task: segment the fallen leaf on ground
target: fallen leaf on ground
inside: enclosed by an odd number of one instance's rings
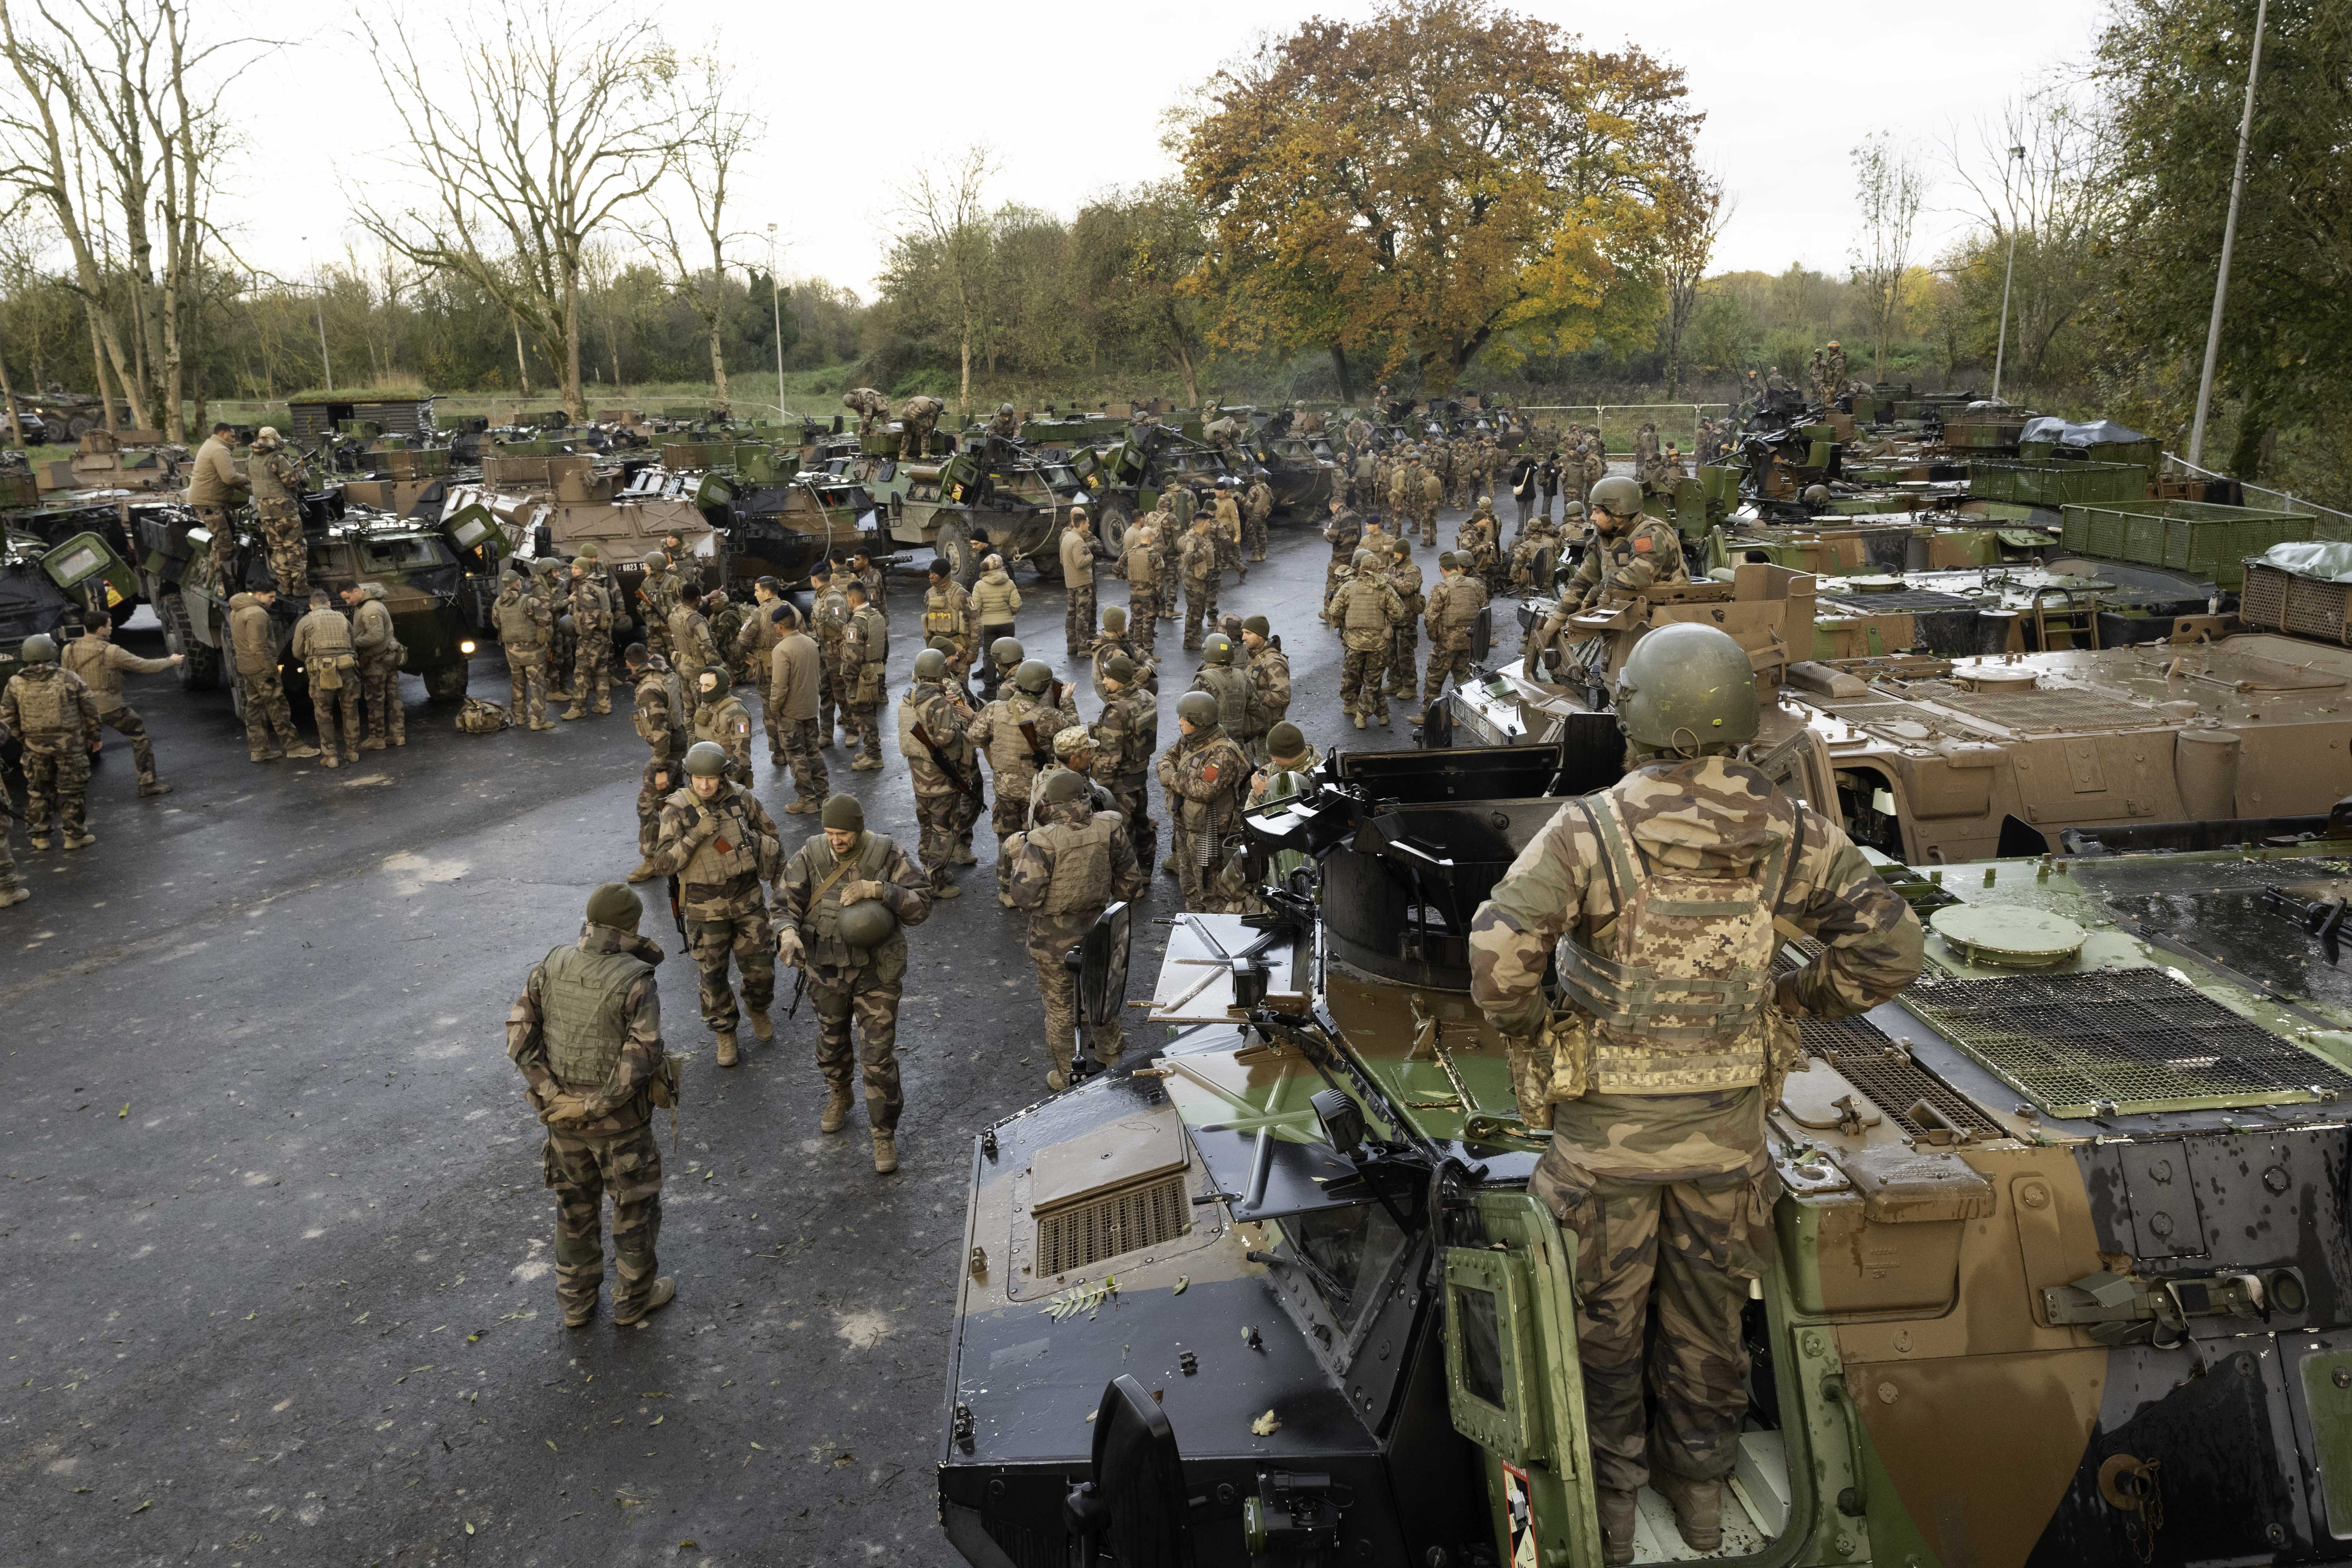
[[[1270,1407],[1264,1415],[1252,1422],[1251,1429],[1254,1434],[1262,1436],[1270,1436],[1280,1428],[1281,1423]]]

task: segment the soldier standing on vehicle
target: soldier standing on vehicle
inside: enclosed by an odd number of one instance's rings
[[[1480,613],[1488,603],[1484,583],[1465,574],[1460,558],[1451,552],[1439,556],[1441,580],[1428,597],[1425,617],[1433,646],[1423,681],[1422,707],[1409,718],[1415,726],[1423,722],[1429,707],[1443,694],[1449,674],[1458,685],[1467,686],[1473,676],[1470,649],[1472,632]]]
[[[992,437],[1006,440],[1017,439],[1021,422],[1012,403],[1001,403],[998,412],[987,422],[985,434]]]
[[[1064,961],[1070,948],[1083,940],[1111,902],[1134,900],[1146,888],[1125,824],[1118,811],[1093,809],[1090,783],[1083,773],[1064,770],[1045,781],[1037,824],[1017,837],[1010,884],[1013,902],[1028,913],[1026,946],[1038,976],[1048,1060],[1047,1086],[1056,1092],[1067,1087],[1073,1070],[1076,1029],[1076,977]],[[1114,1066],[1124,1049],[1118,1020],[1115,1016],[1099,1030],[1092,1045],[1097,1065]]]
[[[331,769],[358,760],[357,747],[361,735],[358,663],[348,619],[331,605],[329,595],[322,587],[308,594],[309,611],[295,626],[289,656],[302,666],[310,691],[321,756],[321,766]]]
[[[700,1014],[716,1038],[718,1066],[731,1067],[737,1062],[738,1003],[728,976],[730,956],[741,977],[742,1004],[756,1038],[768,1042],[774,1035],[768,1013],[774,994],[774,952],[762,880],[781,861],[781,840],[772,818],[751,791],[726,780],[727,754],[717,745],[704,741],[689,748],[681,767],[688,784],[665,801],[654,862],[657,873],[673,877],[689,952],[700,973]]]
[[[83,618],[83,635],[64,647],[61,658],[62,667],[79,678],[89,691],[99,724],[121,733],[131,741],[142,798],[171,794],[171,786],[158,780],[152,746],[141,716],[127,704],[121,691],[125,674],[160,673],[182,666],[185,655],[172,654],[161,658],[142,658],[112,643],[113,619],[104,610],[88,612]]]
[[[229,602],[229,634],[244,702],[244,714],[251,760],[257,763],[285,758],[306,758],[319,755],[317,749],[300,743],[283,689],[276,630],[270,613],[276,596],[273,589],[258,588],[234,595]]]
[[[195,455],[185,493],[186,502],[210,534],[210,557],[215,591],[232,593],[240,585],[230,577],[236,541],[229,510],[250,493],[250,482],[236,471],[232,445],[233,426],[218,421]]]
[[[845,727],[851,736],[856,754],[850,765],[854,771],[879,771],[883,766],[877,713],[887,698],[886,680],[888,641],[887,623],[881,611],[871,604],[868,590],[863,583],[850,583],[845,593],[851,612],[843,634],[840,659],[841,693]]]
[[[895,1045],[897,1017],[908,961],[905,930],[925,921],[931,906],[922,875],[888,837],[866,831],[862,806],[845,795],[826,802],[821,834],[811,837],[791,858],[778,882],[782,923],[777,941],[777,958],[803,972],[818,1019],[817,1061],[830,1093],[819,1127],[827,1134],[844,1128],[851,1105],[851,1067],[856,1062],[863,1084],[877,1173],[887,1174],[898,1168],[894,1137],[904,1101]]]
[[[1243,733],[1238,739],[1254,756],[1262,755],[1267,731],[1286,718],[1292,694],[1291,670],[1286,655],[1273,635],[1267,616],[1253,615],[1243,622],[1243,645],[1247,656],[1248,699]]]
[[[1187,912],[1231,912],[1209,884],[1223,862],[1225,837],[1240,829],[1240,805],[1251,769],[1246,756],[1217,723],[1217,699],[1204,691],[1187,691],[1178,701],[1180,739],[1159,757],[1156,772],[1168,801],[1171,821],[1172,857]]]
[[[650,653],[643,643],[634,643],[625,651],[625,667],[633,688],[633,724],[649,749],[651,762],[674,763],[682,758],[688,741],[681,684],[661,656]]]
[[[1208,513],[1197,514],[1180,548],[1180,567],[1185,600],[1182,647],[1191,652],[1201,649],[1204,624],[1213,626],[1217,619],[1218,566],[1220,545],[1213,533],[1213,517]]]
[[[918,395],[905,399],[900,408],[901,437],[898,458],[902,461],[919,461],[929,455],[931,434],[946,406],[942,400],[933,396]]]
[[[585,551],[569,566],[571,614],[574,627],[575,651],[571,687],[575,696],[561,716],[567,721],[584,717],[583,710],[601,715],[611,713],[610,668],[612,647],[612,611],[610,596],[594,574],[593,559]]]
[[[1390,560],[1386,574],[1405,610],[1405,618],[1393,626],[1386,673],[1386,689],[1390,697],[1410,700],[1418,693],[1418,647],[1420,618],[1425,607],[1423,569],[1412,559],[1412,543],[1401,537],[1389,545]]]
[[[1633,479],[1616,476],[1601,481],[1592,490],[1592,517],[1595,537],[1561,596],[1561,607],[1589,608],[1611,594],[1630,594],[1654,584],[1690,581],[1678,532],[1669,522],[1643,514],[1641,487]]]
[[[276,428],[263,426],[251,447],[247,468],[249,488],[268,551],[268,563],[279,593],[299,601],[308,601],[307,549],[299,501],[309,487],[309,474],[299,459],[285,449]]]
[[[1371,720],[1384,725],[1391,722],[1385,682],[1386,660],[1392,647],[1394,625],[1407,616],[1403,604],[1388,576],[1376,569],[1369,552],[1360,552],[1354,576],[1340,589],[1331,606],[1333,623],[1339,627],[1344,649],[1340,694],[1344,714],[1361,731]]]
[[[829,777],[821,754],[821,720],[822,653],[803,628],[798,612],[789,602],[780,602],[768,612],[780,635],[770,658],[770,682],[782,735],[782,749],[793,779],[796,797],[782,808],[790,816],[819,813],[829,793]]]
[[[581,937],[574,945],[556,947],[532,970],[508,1018],[508,1055],[526,1079],[529,1100],[548,1131],[542,1155],[543,1179],[557,1197],[556,1282],[567,1328],[583,1327],[593,1316],[603,1280],[603,1199],[610,1196],[615,1270],[613,1308],[615,1324],[635,1325],[675,1298],[675,1278],[657,1274],[663,1173],[659,1144],[650,1124],[655,1106],[676,1104],[676,1076],[661,1037],[658,990],[654,973],[664,950],[637,932],[644,905],[620,883],[604,883],[591,894]]]
[[[48,849],[48,824],[54,811],[66,849],[79,849],[96,842],[88,829],[86,800],[90,755],[99,744],[99,713],[89,691],[80,679],[59,665],[55,642],[47,634],[37,634],[23,640],[18,655],[23,667],[0,690],[0,740],[13,734],[21,743],[21,764],[26,789],[26,826],[31,848]]]
[[[545,714],[545,670],[551,616],[544,600],[526,589],[520,575],[508,574],[491,608],[491,619],[499,632],[510,676],[510,716],[534,731],[555,729]]]
[[[959,862],[958,850],[977,817],[981,795],[977,758],[965,732],[973,715],[962,689],[950,684],[948,661],[940,650],[927,648],[915,657],[912,684],[898,704],[897,726],[900,751],[908,762],[919,826],[918,853],[933,899],[953,899],[962,892],[950,879],[950,868]]]
[[[731,782],[748,789],[753,783],[751,751],[752,726],[749,712],[731,689],[731,680],[726,669],[715,665],[703,670],[699,677],[700,695],[692,723],[693,740],[718,745],[728,758],[725,776]]]
[[[1150,773],[1157,739],[1157,697],[1144,683],[1144,673],[1129,656],[1114,655],[1102,666],[1101,681],[1106,696],[1094,733],[1096,742],[1094,780],[1111,791],[1115,807],[1124,816],[1138,864],[1148,872],[1156,854],[1157,830],[1148,810]]]
[[[1085,509],[1073,506],[1061,535],[1058,554],[1067,596],[1066,614],[1066,642],[1068,655],[1075,659],[1087,652],[1095,636],[1097,620],[1095,563],[1101,551]]]
[[[361,583],[342,591],[343,604],[352,610],[352,643],[360,663],[360,686],[366,732],[359,749],[373,750],[404,746],[404,715],[398,677],[405,653],[398,639],[383,586],[375,583]]]
[[[1160,616],[1162,582],[1156,529],[1160,521],[1159,512],[1150,513],[1122,535],[1120,570],[1129,585],[1129,600],[1127,614],[1134,646],[1149,659],[1156,643],[1156,622]]]
[[[863,437],[877,433],[888,416],[888,399],[887,395],[872,387],[856,387],[845,392],[842,398],[843,405],[858,416],[858,434]]]
[[[1631,1563],[1637,1490],[1652,1483],[1672,1505],[1684,1542],[1701,1553],[1719,1546],[1722,1493],[1748,1405],[1748,1352],[1740,1330],[1750,1281],[1764,1271],[1779,1184],[1767,1154],[1765,1116],[1788,1072],[1805,1065],[1795,1020],[1853,1016],[1894,995],[1920,973],[1923,934],[1909,907],[1877,878],[1838,825],[1787,797],[1737,753],[1758,734],[1759,705],[1748,654],[1718,627],[1682,623],[1656,630],[1638,643],[1620,679],[1615,710],[1638,766],[1611,789],[1565,805],[1516,860],[1471,923],[1472,998],[1508,1044],[1523,1114],[1553,1132],[1528,1188],[1580,1242],[1574,1306],[1606,1562]],[[1776,978],[1772,964],[1787,933],[1823,944],[1810,964]],[[1541,981],[1556,963],[1567,1012],[1550,1013]]]
[[[993,779],[992,825],[999,841],[999,901],[1011,907],[1003,881],[1010,866],[1003,848],[1006,838],[1026,826],[1030,790],[1037,773],[1051,763],[1053,739],[1071,721],[1068,713],[1051,702],[1052,672],[1042,661],[1024,661],[1013,679],[1013,690],[986,704],[966,731],[973,746],[986,756]]]

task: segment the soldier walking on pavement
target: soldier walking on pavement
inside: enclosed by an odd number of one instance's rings
[[[561,717],[567,721],[582,719],[587,710],[601,715],[611,713],[610,670],[612,646],[612,600],[597,574],[593,543],[584,545],[569,568],[571,613],[575,646],[571,684],[573,698]]]
[[[781,856],[781,841],[773,821],[751,792],[725,779],[727,755],[718,745],[704,741],[688,748],[682,765],[688,786],[674,792],[664,804],[654,865],[674,879],[689,952],[699,970],[701,1015],[716,1039],[718,1066],[731,1067],[737,1062],[737,999],[728,979],[730,956],[741,977],[743,1011],[749,1014],[754,1037],[765,1042],[774,1036],[769,1014],[774,993],[774,954],[762,879],[772,876]]]
[[[616,1325],[635,1325],[676,1297],[675,1278],[659,1275],[656,1250],[661,1217],[662,1161],[650,1120],[656,1105],[676,1105],[677,1083],[662,1039],[656,970],[663,949],[636,932],[644,907],[635,894],[620,883],[604,883],[590,895],[582,935],[575,944],[554,948],[532,969],[508,1020],[508,1055],[525,1077],[530,1101],[549,1131],[542,1152],[543,1181],[557,1198],[556,1282],[567,1328],[583,1327],[593,1317],[603,1281],[603,1201],[610,1196],[615,1270],[612,1306]]]
[[[822,651],[803,628],[797,610],[788,602],[779,602],[768,613],[780,636],[770,656],[770,682],[782,735],[782,749],[793,779],[796,798],[782,808],[789,815],[810,815],[820,811],[829,793],[829,776],[821,754]]]
[[[1149,811],[1150,772],[1157,739],[1157,696],[1145,683],[1145,675],[1128,656],[1119,653],[1104,662],[1101,677],[1105,701],[1095,730],[1096,744],[1095,780],[1111,791],[1116,809],[1125,817],[1137,861],[1147,876],[1156,856],[1157,832]]]
[[[927,648],[915,657],[912,685],[900,700],[897,717],[898,745],[908,762],[919,826],[919,854],[933,899],[959,898],[962,890],[950,880],[950,868],[960,862],[959,848],[967,844],[981,805],[979,763],[965,731],[973,715],[962,688],[950,684],[948,660],[940,650]]]
[[[851,1067],[856,1062],[863,1084],[877,1173],[888,1174],[898,1167],[894,1136],[904,1102],[895,1046],[897,1018],[908,961],[905,930],[926,920],[931,907],[924,878],[888,837],[866,831],[862,806],[852,796],[837,795],[824,807],[822,833],[813,836],[793,855],[778,882],[782,920],[775,955],[788,966],[803,969],[818,1021],[817,1060],[830,1094],[819,1128],[829,1134],[845,1127],[851,1105]],[[853,1018],[858,1038],[853,1050]]]
[[[250,759],[257,763],[289,757],[306,758],[320,755],[318,749],[300,743],[282,687],[275,630],[270,612],[276,595],[273,589],[260,588],[234,595],[229,602],[229,630],[243,700]]]
[[[753,685],[761,698],[762,723],[767,734],[771,772],[782,773],[788,765],[782,748],[782,732],[772,679],[772,651],[781,637],[772,610],[782,601],[781,582],[772,576],[761,576],[753,586],[754,605],[738,631],[731,654],[751,670]]]
[[[1349,510],[1341,498],[1335,495],[1330,503],[1331,516],[1322,533],[1333,547],[1320,603],[1328,605],[1335,591],[1340,573],[1349,568],[1362,539],[1363,525],[1355,513]]]
[[[299,603],[308,601],[307,549],[299,502],[310,485],[308,472],[299,459],[285,449],[277,429],[264,426],[257,434],[247,462],[248,481],[259,524],[265,539],[269,566],[279,593]]]
[[[1136,649],[1148,661],[1156,645],[1156,622],[1160,612],[1162,584],[1154,521],[1155,512],[1127,530],[1122,539],[1121,573],[1129,584],[1129,597],[1127,616]]]
[[[250,492],[250,482],[236,471],[231,440],[234,426],[226,422],[216,422],[211,434],[196,451],[185,493],[185,500],[210,534],[210,558],[215,592],[233,593],[242,585],[231,577],[236,542],[229,510]]]
[[[1423,723],[1428,709],[1443,695],[1449,674],[1458,685],[1467,686],[1472,678],[1470,647],[1472,631],[1487,601],[1484,583],[1465,574],[1461,560],[1450,551],[1439,556],[1441,581],[1428,597],[1426,618],[1433,646],[1423,684],[1422,708],[1410,717],[1413,725]]]
[[[635,731],[649,748],[651,762],[675,763],[682,758],[688,743],[681,684],[661,656],[649,653],[643,643],[634,643],[625,652],[625,667],[633,684],[633,721]]]
[[[818,730],[820,748],[830,748],[835,744],[837,723],[845,716],[841,669],[842,644],[851,614],[846,595],[836,584],[831,563],[822,561],[810,574],[813,597],[808,629],[819,650],[822,677],[819,698]]]
[[[99,744],[99,714],[89,690],[79,678],[59,666],[55,643],[46,633],[25,637],[18,653],[23,668],[0,689],[0,737],[13,735],[22,743],[21,764],[26,789],[26,829],[31,848],[48,849],[48,824],[55,811],[66,849],[79,849],[96,842],[88,829],[86,798],[90,753]]]
[[[1097,632],[1095,562],[1101,550],[1084,508],[1073,507],[1059,541],[1059,558],[1068,601],[1066,611],[1066,642],[1068,654],[1075,658],[1087,653]]]
[[[1027,948],[1036,972],[1043,1005],[1050,1089],[1058,1091],[1068,1086],[1073,1068],[1076,1029],[1076,976],[1064,960],[1071,947],[1083,940],[1111,902],[1135,900],[1146,887],[1123,819],[1117,811],[1093,809],[1090,781],[1077,773],[1064,771],[1046,780],[1038,811],[1040,821],[1016,838],[1010,888],[1013,904],[1028,912]],[[1092,1043],[1097,1066],[1115,1066],[1123,1049],[1119,1027],[1115,1017]]]
[[[702,670],[718,666],[720,662],[700,600],[689,594],[669,613],[670,662],[685,685],[688,717],[699,701],[700,689],[698,678]]]
[[[668,640],[668,617],[679,601],[679,580],[672,574],[670,558],[664,552],[656,551],[645,557],[643,579],[636,592],[649,652],[667,658],[671,651]]]
[[[1205,691],[1187,691],[1178,701],[1180,739],[1159,757],[1156,773],[1167,797],[1171,819],[1172,858],[1187,912],[1234,912],[1212,891],[1211,881],[1223,863],[1225,837],[1239,830],[1241,803],[1251,772],[1247,758],[1218,724],[1217,699]]]
[[[1519,856],[1471,922],[1472,997],[1507,1045],[1523,1117],[1553,1132],[1528,1187],[1578,1239],[1576,1321],[1605,1562],[1632,1563],[1637,1491],[1653,1483],[1671,1505],[1684,1542],[1702,1554],[1720,1546],[1723,1497],[1748,1403],[1748,1352],[1740,1330],[1749,1281],[1764,1271],[1779,1183],[1767,1153],[1765,1116],[1788,1072],[1805,1065],[1797,1019],[1851,1017],[1895,994],[1920,972],[1923,934],[1910,908],[1878,879],[1839,826],[1789,798],[1738,754],[1758,734],[1759,706],[1748,655],[1721,629],[1685,622],[1653,631],[1628,658],[1616,695],[1619,723],[1639,764],[1611,789],[1565,805]],[[1790,928],[1823,944],[1811,964],[1776,979],[1773,960]],[[1556,963],[1566,1011],[1552,1014],[1541,981]]]
[[[877,714],[887,696],[886,680],[888,638],[887,623],[881,611],[871,604],[868,590],[863,583],[851,583],[845,592],[851,613],[842,637],[840,658],[840,691],[845,729],[850,732],[856,753],[850,765],[854,771],[879,771],[883,766]]]
[[[79,678],[89,690],[99,724],[124,735],[131,743],[142,798],[170,794],[172,786],[158,780],[152,741],[139,714],[127,704],[121,691],[125,674],[160,673],[182,666],[185,655],[172,654],[161,658],[141,658],[112,642],[113,619],[104,610],[85,614],[82,636],[65,646],[61,660],[63,667]]]
[[[1013,690],[986,705],[966,730],[971,744],[986,757],[994,781],[991,822],[999,840],[998,873],[1000,903],[1011,907],[1004,879],[1011,868],[1003,847],[1006,839],[1027,826],[1030,790],[1037,773],[1051,763],[1053,740],[1071,721],[1069,714],[1051,702],[1052,672],[1041,660],[1022,663],[1012,682]]]
[[[545,671],[552,618],[544,599],[528,590],[520,574],[509,574],[491,608],[491,619],[499,633],[510,676],[510,718],[534,731],[555,729],[545,714]]]
[[[1401,537],[1391,543],[1387,575],[1405,611],[1405,619],[1394,626],[1387,673],[1387,690],[1391,697],[1410,700],[1418,694],[1418,648],[1420,618],[1426,606],[1423,572],[1412,557],[1412,542]]]
[[[942,557],[933,559],[927,570],[927,585],[921,629],[927,643],[947,638],[954,648],[946,654],[951,676],[960,686],[965,684],[976,652],[976,622],[968,593],[955,579],[951,563]]]
[[[358,660],[347,618],[331,605],[328,593],[322,588],[309,593],[309,611],[295,626],[289,656],[302,666],[310,691],[323,767],[331,769],[357,761],[360,730]]]
[[[1253,479],[1245,493],[1243,504],[1243,521],[1248,563],[1264,563],[1267,558],[1268,531],[1267,527],[1273,507],[1272,492],[1265,479],[1261,476]]]
[[[359,749],[373,750],[404,746],[404,716],[398,677],[405,651],[396,639],[396,631],[382,584],[360,583],[341,592],[344,604],[352,610],[352,631],[354,650],[359,660],[360,687],[366,732]]]

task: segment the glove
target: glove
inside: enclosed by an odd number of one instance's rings
[[[583,1125],[589,1118],[589,1105],[583,1098],[568,1092],[559,1092],[551,1102],[541,1117],[543,1123],[557,1130],[570,1130]]]
[[[790,967],[798,968],[803,964],[805,957],[804,944],[800,931],[795,926],[785,926],[777,935],[777,956],[780,962]]]
[[[882,881],[869,879],[861,879],[848,882],[843,889],[842,897],[844,903],[852,903],[867,900],[881,900],[887,897],[887,888]]]

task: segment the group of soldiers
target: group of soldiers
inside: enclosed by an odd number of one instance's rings
[[[1207,630],[1219,624],[1218,596],[1225,572],[1234,573],[1237,585],[1246,583],[1249,566],[1266,560],[1267,527],[1274,505],[1271,488],[1261,476],[1244,487],[1221,479],[1202,496],[1185,479],[1173,479],[1158,495],[1155,505],[1124,531],[1112,571],[1127,582],[1129,592],[1129,619],[1141,653],[1149,658],[1154,648],[1157,621],[1182,621],[1182,647],[1200,652]],[[1075,508],[1062,544],[1066,584],[1075,594],[1068,616],[1068,649],[1074,657],[1082,652],[1082,621],[1091,624],[1092,571],[1081,553],[1094,549],[1090,529],[1080,541],[1071,534],[1087,528],[1087,511]]]

